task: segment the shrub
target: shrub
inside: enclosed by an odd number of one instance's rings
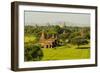
[[[25,44],[25,52],[24,50],[25,56],[25,61],[38,61],[42,59],[43,55],[43,53],[40,47],[41,46],[29,44]]]
[[[86,39],[79,37],[78,37],[71,39],[70,43],[71,42],[73,44],[77,45],[79,48],[80,45],[84,45],[89,43]]]

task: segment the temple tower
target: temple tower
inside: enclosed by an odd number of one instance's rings
[[[41,35],[40,39],[42,42],[45,38],[45,34],[43,29]]]
[[[83,27],[80,31],[80,36],[83,37],[84,35],[84,31]]]

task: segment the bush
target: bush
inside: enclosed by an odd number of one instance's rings
[[[25,56],[25,61],[38,61],[42,59],[43,55],[43,53],[40,47],[41,46],[29,44],[25,44],[25,52],[24,50]]]
[[[78,37],[71,39],[70,43],[71,42],[73,44],[77,45],[79,48],[80,45],[84,45],[89,43],[86,39],[79,37]]]

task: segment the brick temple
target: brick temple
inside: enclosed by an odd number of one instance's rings
[[[58,42],[57,41],[57,35],[54,35],[54,34],[50,37],[49,38],[47,37],[48,35],[43,32],[45,31],[42,31],[41,36],[39,42],[43,49],[44,48],[51,48],[56,47]]]

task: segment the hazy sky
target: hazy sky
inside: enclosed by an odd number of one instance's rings
[[[24,16],[25,14],[25,25],[32,25],[36,24],[41,25],[47,25],[45,24],[50,23],[52,25],[59,23],[65,22],[67,26],[90,26],[90,14],[86,14],[74,13],[69,13],[65,12],[67,13],[63,12],[65,13],[57,12],[39,12],[29,11],[25,11]]]

